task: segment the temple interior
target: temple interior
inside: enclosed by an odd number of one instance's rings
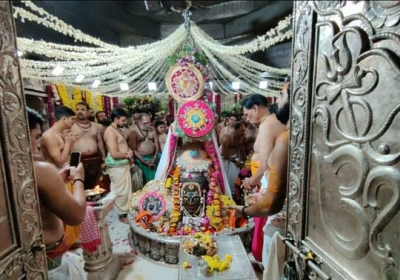
[[[176,280],[211,279],[244,280],[328,279],[353,280],[400,279],[400,190],[400,118],[400,1],[283,1],[213,0],[61,1],[9,0],[0,2],[0,237],[0,279],[124,280]]]

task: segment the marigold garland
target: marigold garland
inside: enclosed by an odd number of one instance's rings
[[[170,226],[169,230],[169,234],[172,235],[176,232],[177,225],[180,218],[180,206],[179,191],[180,187],[179,178],[179,167],[177,166],[174,171],[173,180],[174,185],[173,190],[173,208]]]
[[[70,99],[69,99],[67,90],[65,85],[61,84],[56,84],[57,90],[63,105],[67,107],[71,108],[71,104]]]
[[[76,105],[77,103],[82,102],[82,90],[79,88],[73,88],[73,95],[72,106],[71,110],[72,108],[75,112]]]
[[[103,111],[104,111],[103,103],[103,99],[101,94],[97,94],[96,97],[97,103],[96,101],[97,105],[96,112]]]
[[[95,110],[94,107],[93,97],[91,92],[89,91],[85,91],[86,97],[86,102],[89,106],[91,109]]]

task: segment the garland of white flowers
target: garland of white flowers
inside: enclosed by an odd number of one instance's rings
[[[50,57],[54,61],[39,61],[22,58],[20,59],[23,76],[27,78],[45,80],[51,82],[61,82],[69,86],[77,86],[74,79],[81,74],[86,77],[78,86],[87,90],[95,78],[103,81],[97,90],[112,95],[128,95],[144,93],[146,91],[148,82],[162,80],[168,70],[165,62],[167,58],[182,48],[186,41],[185,28],[183,24],[169,36],[154,43],[123,48],[110,44],[105,43],[98,39],[84,33],[50,14],[30,1],[22,1],[32,12],[28,11],[21,7],[14,7],[14,16],[22,21],[27,20],[35,22],[71,37],[78,41],[90,44],[97,47],[85,47],[66,45],[46,42],[42,40],[35,40],[24,38],[17,38],[19,50],[25,53],[34,53]],[[271,88],[279,89],[284,84],[278,80],[290,73],[289,69],[280,69],[267,66],[244,57],[243,54],[251,52],[260,51],[292,37],[292,31],[290,27],[292,16],[289,16],[279,22],[276,27],[245,45],[225,46],[215,40],[207,34],[194,23],[190,22],[189,35],[213,66],[212,73],[216,79],[214,85],[224,94],[233,94],[237,92],[227,88],[226,84],[236,80],[241,80],[241,93],[259,93],[269,96],[277,96],[280,92]],[[257,87],[261,71],[269,73],[269,89],[261,90]],[[61,75],[55,76],[51,73],[56,65],[63,67],[64,71]],[[121,92],[118,85],[122,81],[128,83],[130,87],[129,91]]]
[[[284,33],[282,31],[290,27],[291,23],[292,15],[289,15],[284,19],[279,22],[277,26],[269,31],[263,36],[259,36],[251,42],[241,45],[229,46],[225,46],[221,44],[205,33],[202,29],[195,25],[191,28],[191,33],[194,38],[198,38],[202,40],[204,45],[210,50],[217,52],[224,53],[228,55],[233,55],[244,54],[250,52],[263,51],[271,46],[288,39],[292,38],[293,33],[291,28]]]

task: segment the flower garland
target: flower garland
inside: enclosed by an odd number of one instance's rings
[[[218,232],[221,228],[221,225],[223,220],[221,210],[221,203],[219,199],[219,188],[214,177],[211,177],[210,184],[209,194],[207,198],[208,201],[211,201],[211,203],[207,208],[206,212],[208,212],[207,215],[210,219],[210,223]],[[212,210],[212,212],[210,211],[208,210]]]
[[[158,98],[156,98],[149,96],[139,97],[141,96],[130,96],[132,97],[127,97],[122,100],[131,114],[138,113],[147,112],[145,113],[151,112],[154,117],[156,113],[160,111],[162,107],[161,102]]]
[[[188,44],[190,45],[185,46],[183,50],[179,53],[175,53],[167,58],[167,64],[170,66],[177,65],[184,66],[188,66],[188,64],[192,64],[198,69],[199,69],[202,74],[205,85],[203,96],[203,100],[208,103],[211,96],[212,92],[209,86],[208,82],[211,81],[211,71],[206,58],[203,53],[199,49],[192,44]]]
[[[179,221],[180,217],[180,203],[179,192],[180,188],[179,177],[180,170],[178,166],[176,166],[173,177],[173,182],[174,186],[173,191],[173,208],[171,216],[171,220],[170,224],[169,233],[170,235],[174,235],[176,231],[177,225]]]
[[[103,102],[103,96],[101,94],[97,94],[96,97],[96,112],[103,111],[104,111]]]
[[[95,110],[94,107],[93,97],[91,92],[89,91],[85,91],[86,97],[86,102],[89,106],[91,109]]]
[[[71,108],[71,104],[70,100],[68,96],[68,93],[65,85],[61,84],[56,84],[57,89],[59,97],[60,97],[62,105],[66,106],[67,107]]]
[[[71,107],[72,105],[71,109],[75,111],[76,105],[78,103],[83,101],[82,98],[82,90],[79,88],[73,88],[73,99],[71,100],[72,102]]]
[[[51,61],[38,61],[22,58],[20,59],[22,72],[25,77],[56,82],[62,80],[65,85],[74,86],[74,78],[81,73],[85,76],[83,83],[89,85],[95,78],[103,81],[99,88],[102,92],[123,95],[137,95],[146,90],[148,81],[164,77],[166,70],[164,62],[167,57],[172,55],[185,44],[185,29],[183,25],[165,39],[149,44],[124,48],[105,43],[98,39],[83,33],[42,9],[30,1],[22,1],[32,12],[26,10],[21,7],[14,7],[14,17],[24,20],[32,21],[83,42],[91,44],[98,47],[82,47],[52,43],[24,38],[18,38],[18,44],[21,51],[28,53],[35,53],[49,57]],[[244,94],[253,93],[259,93],[269,96],[277,96],[280,91],[272,89],[262,91],[258,89],[257,75],[261,72],[268,72],[273,77],[278,79],[283,75],[289,75],[289,69],[279,69],[262,65],[243,56],[244,53],[260,51],[292,37],[292,31],[288,29],[292,19],[290,15],[279,22],[276,27],[250,42],[242,45],[225,46],[212,38],[192,22],[189,35],[199,47],[196,51],[207,58],[214,66],[212,71],[213,75],[222,78],[213,84],[224,94],[235,93],[231,90],[226,88],[226,84],[239,77],[243,80],[242,86]],[[49,73],[56,63],[67,69],[60,76],[54,77]],[[126,82],[130,85],[130,89],[122,93],[119,88],[120,79],[122,75],[127,76]],[[195,60],[201,56],[191,53],[186,59],[195,63],[200,62],[197,66],[201,70],[206,64]],[[279,89],[281,85],[271,80],[269,85]],[[83,86],[83,90],[89,90],[89,87]],[[225,68],[225,64],[229,67],[229,71]],[[185,63],[181,59],[179,63]]]
[[[244,54],[249,52],[264,51],[268,48],[278,43],[291,38],[293,34],[291,29],[287,30],[284,34],[282,31],[289,28],[291,24],[292,16],[291,14],[284,19],[279,22],[276,27],[270,30],[265,34],[263,36],[259,36],[255,39],[248,43],[240,45],[229,46],[225,46],[218,42],[206,33],[194,23],[192,23],[193,26],[191,30],[191,34],[196,38],[203,41],[207,48],[211,50],[229,55],[239,55]]]

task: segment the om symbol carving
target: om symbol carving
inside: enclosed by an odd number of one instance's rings
[[[371,251],[376,259],[380,260],[382,276],[391,279],[388,275],[398,275],[398,271],[394,272],[398,261],[391,245],[393,241],[382,233],[400,210],[400,171],[396,166],[400,159],[400,152],[394,149],[384,141],[385,134],[394,132],[396,125],[392,125],[400,110],[398,99],[382,98],[390,93],[381,92],[385,90],[390,91],[390,87],[381,86],[387,81],[393,82],[393,91],[397,90],[391,75],[400,75],[400,69],[393,61],[393,54],[382,48],[370,48],[366,33],[360,28],[349,27],[336,34],[332,28],[331,52],[321,53],[319,62],[324,70],[316,80],[313,113],[313,126],[319,120],[322,127],[322,137],[313,145],[312,154],[316,169],[314,175],[318,181],[317,194],[321,220],[329,241],[339,252],[348,258],[361,259]],[[330,211],[327,207],[330,192],[338,193],[340,209],[354,217],[357,225],[346,233],[351,233],[351,238],[345,237],[334,228],[334,222],[330,216]],[[386,14],[388,22],[382,22],[386,25],[396,20],[398,5],[391,3],[392,15]],[[368,3],[381,11],[380,17],[385,16],[379,3]],[[378,102],[383,99],[384,109],[377,108],[373,102]],[[326,177],[333,176],[336,180],[328,183]],[[345,169],[344,165],[350,165],[354,170]],[[383,65],[375,65],[373,61],[379,61]],[[342,184],[340,180],[342,176],[346,178]],[[382,192],[386,199],[379,198]]]

